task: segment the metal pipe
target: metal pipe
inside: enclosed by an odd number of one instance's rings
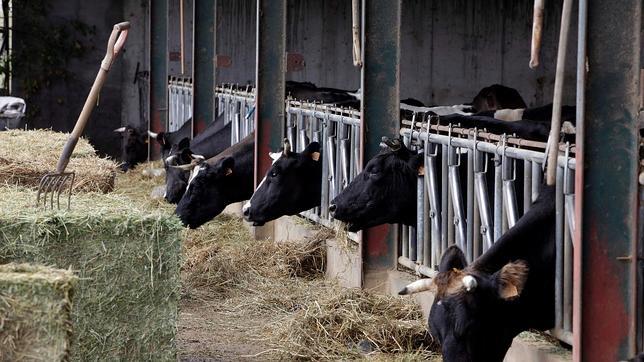
[[[442,229],[443,225],[442,220],[442,215],[440,197],[438,193],[437,166],[436,158],[438,157],[437,152],[437,146],[427,142],[427,150],[431,149],[426,158],[425,168],[426,174],[425,180],[426,184],[425,188],[428,190],[429,196],[430,211],[429,216],[431,220],[432,265],[438,265],[442,250],[441,245],[443,237]]]
[[[563,88],[565,72],[565,63],[568,41],[568,34],[569,30],[572,5],[572,0],[564,0],[561,21],[560,34],[558,50],[553,102],[552,119],[550,133],[548,141],[549,152],[548,156],[547,175],[546,180],[548,185],[554,185],[556,176],[557,160],[559,137],[561,126],[561,109],[563,94]]]
[[[563,236],[564,232],[563,219],[563,170],[559,167],[557,167],[556,191],[555,204],[555,248],[556,252],[555,265],[555,328],[563,328],[563,242],[564,244]]]
[[[464,250],[468,262],[471,263],[474,259],[473,249],[474,239],[474,174],[474,159],[472,150],[468,150],[467,155],[467,186],[466,193],[467,197],[466,199],[467,221],[467,229],[466,250]]]
[[[529,209],[531,205],[532,201],[531,197],[532,187],[532,162],[524,159],[524,179],[523,202],[523,209],[524,207],[523,213],[525,214]]]
[[[453,224],[454,222],[456,244],[463,250],[466,250],[466,225],[465,214],[463,208],[463,202],[461,192],[459,173],[458,166],[454,165],[449,167],[449,178],[450,194],[452,202],[454,215]]]
[[[503,205],[502,182],[502,165],[500,161],[500,155],[496,154],[494,158],[494,200],[493,204],[494,212],[494,230],[493,234],[495,243],[501,236],[502,234]]]
[[[477,172],[475,175],[475,191],[477,198],[478,209],[479,211],[481,223],[481,233],[483,237],[484,245],[484,251],[488,249],[492,246],[494,240],[493,231],[492,219],[489,204],[489,199],[487,191],[487,182],[485,172]]]

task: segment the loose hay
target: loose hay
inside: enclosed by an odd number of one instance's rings
[[[71,360],[176,360],[175,342],[177,309],[179,293],[179,234],[182,229],[179,219],[169,214],[140,207],[138,201],[122,195],[88,193],[75,195],[74,205],[70,211],[37,209],[32,206],[35,192],[13,187],[0,188],[0,263],[15,261],[37,262],[62,268],[71,267],[80,278],[72,312],[75,329],[75,338],[72,344]]]
[[[275,242],[268,240],[253,240],[238,218],[222,215],[200,229],[186,231],[184,247],[185,260],[182,267],[183,295],[186,300],[193,300],[199,303],[214,301],[212,308],[218,315],[244,316],[253,320],[265,320],[261,327],[255,327],[248,331],[260,344],[268,346],[266,350],[248,357],[259,359],[355,359],[367,355],[376,360],[424,360],[437,357],[431,339],[426,332],[426,321],[418,307],[410,299],[379,295],[355,289],[345,289],[323,279],[325,255],[324,240],[333,235],[333,231],[325,231],[306,242]],[[366,343],[372,351],[360,350]]]
[[[8,130],[0,133],[0,184],[8,184],[29,187],[37,187],[43,175],[54,171],[64,145],[69,135],[49,130]],[[110,160],[98,157],[94,149],[86,139],[81,138],[75,148],[67,167],[68,171],[75,171],[76,175],[73,191],[94,192],[109,192],[114,188],[115,172],[117,164]]]
[[[71,299],[77,280],[71,271],[50,268],[26,264],[9,264],[0,266],[0,361],[20,361],[24,360],[39,361],[64,361],[68,359],[71,336]]]

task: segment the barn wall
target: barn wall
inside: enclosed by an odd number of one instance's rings
[[[168,76],[182,76],[191,77],[192,73],[192,50],[193,28],[193,0],[183,0],[184,6],[184,73],[181,72],[181,43],[180,0],[169,0],[168,3],[168,50],[169,54],[168,65]]]
[[[401,98],[413,97],[429,104],[453,104],[471,100],[482,87],[498,82],[518,89],[528,104],[537,105],[551,101],[555,70],[561,8],[561,2],[546,2],[542,55],[542,65],[536,70],[528,69],[533,1],[493,0],[487,1],[465,0],[403,0],[401,66]],[[287,51],[304,54],[305,70],[287,73],[287,79],[313,82],[319,85],[350,89],[359,87],[360,71],[352,65],[350,0],[289,0],[287,34]],[[219,70],[218,82],[246,82],[254,80],[255,32],[255,0],[220,1],[218,53],[233,56],[233,67]],[[565,88],[565,102],[574,102],[574,84],[576,48],[576,7],[572,19]]]

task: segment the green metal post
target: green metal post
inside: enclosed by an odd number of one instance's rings
[[[150,116],[150,130],[154,132],[160,132],[166,130],[168,105],[167,98],[167,72],[168,50],[167,42],[168,6],[167,0],[150,1],[150,63],[150,108],[149,112]],[[160,155],[160,149],[157,143],[153,142],[151,146],[150,154],[151,159],[157,159]]]
[[[641,1],[623,0],[588,0],[587,55],[587,79],[585,115],[581,148],[583,155],[583,174],[577,180],[576,189],[583,199],[580,244],[575,249],[575,253],[581,253],[575,266],[578,292],[575,305],[578,315],[575,325],[579,327],[576,331],[575,361],[609,361],[626,360],[635,354],[636,318],[636,254],[638,186],[638,131]]]
[[[216,29],[215,25],[217,0],[209,1],[194,1],[193,6],[193,24],[194,30],[193,41],[193,131],[195,135],[203,130],[209,124],[214,120],[214,105],[215,67]]]
[[[286,38],[286,18],[287,0],[257,0],[257,12],[256,89],[255,134],[255,186],[261,180],[272,164],[267,152],[277,150],[280,146],[284,134],[285,108],[285,78],[286,64],[285,60]]]
[[[361,161],[363,165],[380,151],[379,145],[382,136],[397,137],[399,130],[399,87],[401,0],[362,0],[362,52],[363,66],[361,74],[362,104],[361,111],[362,127],[361,125],[362,140]],[[396,266],[397,254],[397,227],[390,225],[384,225],[363,231],[362,235],[363,251],[363,264],[366,272],[391,269]]]

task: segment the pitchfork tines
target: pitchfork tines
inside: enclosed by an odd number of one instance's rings
[[[72,172],[52,173],[46,174],[41,178],[37,195],[37,207],[43,206],[44,207],[54,209],[54,205],[56,202],[56,207],[60,210],[60,200],[61,194],[67,191],[67,209],[70,209],[71,195],[75,177],[75,172],[71,171]]]

